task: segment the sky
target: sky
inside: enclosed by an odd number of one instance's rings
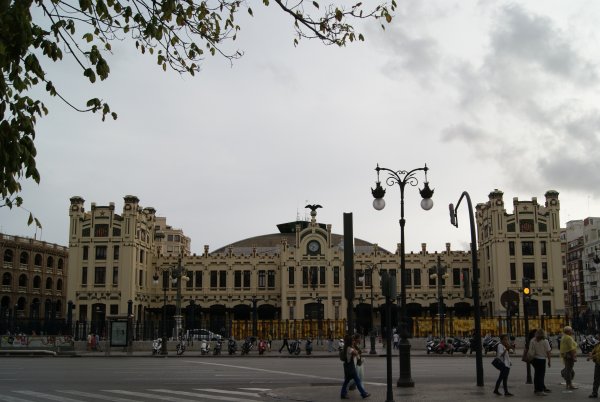
[[[434,206],[430,211],[422,211],[417,187],[405,187],[406,251],[419,251],[423,242],[430,251],[442,251],[449,242],[454,250],[467,250],[470,238],[466,202],[458,210],[459,229],[450,225],[447,204],[456,202],[463,191],[468,191],[474,204],[487,202],[490,191],[503,190],[508,213],[512,213],[512,199],[544,201],[545,192],[551,189],[560,192],[561,222],[600,215],[600,135],[600,27],[600,3],[595,1],[468,1],[400,1],[392,23],[382,30],[376,20],[356,23],[367,40],[340,48],[305,39],[295,48],[292,22],[274,6],[253,5],[254,18],[240,12],[238,40],[229,46],[245,53],[232,64],[219,56],[205,59],[200,73],[193,77],[163,71],[149,55],[139,55],[131,41],[113,44],[113,54],[106,56],[112,72],[107,81],[90,85],[71,61],[46,65],[53,82],[72,102],[81,104],[96,95],[109,103],[119,119],[102,122],[99,116],[74,112],[56,99],[44,99],[51,113],[38,122],[36,141],[41,182],[23,181],[24,209],[0,208],[0,233],[31,237],[68,246],[68,210],[71,196],[82,196],[88,211],[92,202],[103,206],[115,201],[117,211],[122,211],[124,195],[133,195],[191,238],[191,252],[202,254],[204,244],[214,250],[241,239],[277,232],[276,224],[308,218],[307,204],[320,204],[318,222],[331,224],[333,232],[343,234],[343,213],[353,213],[353,235],[392,251],[400,241],[400,196],[397,184],[387,189],[385,210],[377,211],[372,207],[377,165],[395,170],[410,170],[427,165]],[[29,210],[42,222],[42,230],[26,224]],[[423,187],[424,176],[417,172],[418,188]],[[363,1],[366,7],[377,2]]]

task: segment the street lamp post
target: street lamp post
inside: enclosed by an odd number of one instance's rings
[[[436,272],[429,276],[433,279],[437,279],[438,308],[439,321],[440,325],[440,335],[443,340],[445,338],[444,315],[445,313],[443,293],[443,284],[444,280],[448,278],[447,269],[446,267],[441,265],[441,258],[438,254],[436,269]]]
[[[373,281],[373,271],[380,269],[375,264],[371,265],[367,265],[364,269],[362,278],[366,278],[367,271],[371,279],[370,284],[370,335],[370,350],[369,354],[373,355],[377,354],[375,346],[376,342],[375,341],[374,314],[374,304]]]
[[[458,228],[457,210],[463,198],[466,198],[468,206],[470,227],[471,243],[472,275],[472,291],[474,307],[475,329],[473,338],[474,348],[476,352],[476,376],[477,386],[484,386],[483,371],[483,364],[481,338],[481,315],[480,306],[479,283],[479,270],[478,265],[476,229],[472,203],[469,194],[464,190],[454,208],[454,204],[449,205],[451,224]]]
[[[258,299],[256,295],[253,295],[251,299],[252,303],[252,335],[255,339],[257,336],[257,303]]]
[[[396,171],[388,168],[381,168],[378,164],[375,169],[377,173],[376,189],[371,189],[374,198],[373,207],[377,210],[382,210],[385,206],[385,201],[383,200],[386,190],[382,188],[379,178],[380,170],[389,173],[386,182],[390,187],[394,184],[398,184],[400,191],[400,211],[401,215],[399,220],[401,241],[400,248],[401,293],[401,311],[399,357],[399,369],[400,375],[396,385],[399,387],[414,387],[414,382],[411,377],[410,354],[410,350],[411,346],[408,340],[409,335],[407,326],[406,301],[406,278],[405,271],[406,267],[405,244],[405,234],[404,230],[405,226],[404,211],[404,190],[407,183],[413,186],[417,186],[419,182],[415,175],[419,171],[423,171],[425,175],[424,188],[419,190],[422,197],[421,206],[424,210],[430,210],[433,206],[433,202],[431,199],[433,192],[429,187],[427,179],[427,173],[428,169],[426,165],[422,168],[417,168],[409,171],[401,170]]]
[[[176,295],[176,305],[175,320],[176,324],[175,329],[176,329],[175,334],[177,340],[181,334],[182,323],[181,308],[181,282],[189,280],[190,279],[186,276],[187,270],[181,265],[181,257],[179,257],[177,266],[173,267],[168,267],[161,270],[163,272],[168,272],[171,280],[173,284],[177,284]],[[166,346],[166,302],[167,296],[166,294],[168,282],[163,284],[164,297],[163,300],[163,334],[161,354],[165,355],[168,354]],[[158,284],[159,278],[158,272],[156,272],[153,277],[153,281],[155,285]]]

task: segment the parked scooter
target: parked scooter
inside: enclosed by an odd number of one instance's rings
[[[496,352],[498,346],[500,342],[500,339],[496,337],[492,337],[488,335],[485,336],[482,343],[483,352],[484,352],[486,356],[488,352]]]
[[[231,355],[235,354],[237,350],[237,345],[234,339],[232,338],[230,338],[228,342],[228,354]]]
[[[181,355],[185,352],[186,346],[186,341],[184,338],[181,337],[179,338],[179,342],[176,346],[176,353],[177,355]]]
[[[305,350],[307,355],[311,355],[313,349],[312,342],[311,338],[307,338],[306,343]]]
[[[470,343],[468,340],[460,338],[454,338],[453,343],[453,345],[454,351],[459,352],[465,354],[469,351],[470,347]]]
[[[291,342],[289,349],[289,353],[296,356],[300,354],[301,352],[301,341],[299,340],[295,340]]]
[[[248,337],[247,337],[243,343],[241,349],[241,354],[243,355],[247,355],[253,349],[254,345],[252,338]]]
[[[213,355],[221,355],[222,343],[221,339],[218,339],[215,344],[213,351]]]
[[[200,344],[200,351],[201,355],[206,355],[210,353],[210,345],[208,341],[204,340],[202,340]]]
[[[152,355],[156,355],[161,353],[162,345],[162,338],[158,338],[154,340],[152,344]]]
[[[258,344],[258,349],[259,355],[263,355],[267,348],[267,342],[263,339],[261,339]]]

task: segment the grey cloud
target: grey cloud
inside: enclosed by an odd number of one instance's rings
[[[598,76],[595,65],[577,53],[576,49],[570,44],[567,35],[559,30],[551,19],[541,16],[529,14],[519,5],[511,5],[502,8],[500,17],[497,25],[491,36],[491,44],[494,51],[489,60],[502,60],[510,62],[527,63],[534,67],[536,73],[544,72],[551,73],[578,85],[587,85],[591,82],[598,82]]]
[[[600,177],[597,172],[600,170],[600,162],[595,154],[582,154],[578,156],[571,155],[567,155],[562,150],[553,153],[538,162],[538,169],[546,183],[551,183],[557,188],[578,190],[583,189],[596,195],[600,195]]]

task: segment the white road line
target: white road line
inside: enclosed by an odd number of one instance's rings
[[[57,396],[50,394],[40,392],[24,390],[21,390],[17,391],[12,391],[14,392],[23,394],[31,396],[34,396],[46,399],[65,402],[86,402],[81,400],[76,399],[66,398],[62,396]]]
[[[199,389],[195,388],[194,390],[217,393],[223,393],[235,395],[239,395],[253,397],[260,397],[260,395],[256,393],[245,392],[216,389]]]
[[[141,397],[147,399],[156,399],[164,401],[177,402],[197,402],[197,400],[184,399],[180,398],[170,397],[161,395],[157,395],[146,393],[129,391],[121,390],[102,390],[103,392],[107,392],[125,395]]]
[[[73,395],[81,396],[90,397],[98,399],[111,401],[114,402],[141,402],[138,400],[136,400],[116,397],[84,392],[73,390],[58,390],[58,392],[65,393]]]
[[[288,372],[277,370],[273,370],[257,368],[244,366],[240,366],[218,363],[213,363],[194,360],[195,361],[186,361],[195,364],[209,365],[225,367],[232,368],[243,369],[268,373],[282,374],[287,375],[301,377],[318,379],[335,381],[339,381],[341,386],[342,381],[343,382],[341,378],[337,378],[325,377],[316,375]],[[386,386],[386,383],[368,382],[362,382],[368,385],[382,386]]]
[[[238,388],[241,389],[250,391],[254,391],[263,392],[268,391],[271,389],[269,388]]]
[[[0,395],[0,400],[8,402],[33,402],[30,400],[23,399],[21,398],[13,397],[6,395]]]
[[[195,393],[183,391],[178,391],[162,389],[153,389],[150,391],[158,392],[162,392],[175,394],[185,396],[200,397],[205,398],[209,398],[213,400],[225,401],[234,402],[261,402],[261,401],[244,398],[227,397],[223,396],[209,394],[203,393]]]

